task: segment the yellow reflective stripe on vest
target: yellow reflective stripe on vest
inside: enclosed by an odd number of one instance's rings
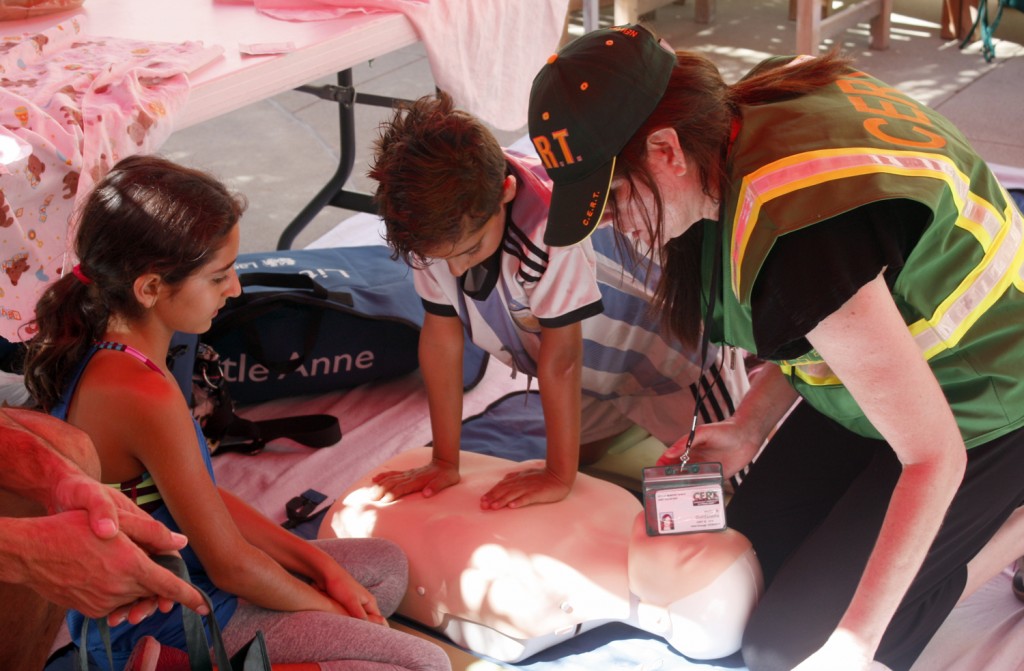
[[[940,179],[948,184],[953,193],[958,209],[963,213],[969,190],[969,181],[950,159],[942,156],[900,151],[884,152],[869,148],[843,148],[807,152],[787,157],[766,165],[743,178],[734,217],[730,250],[732,261],[732,285],[735,295],[740,296],[742,261],[762,208],[767,202],[798,190],[849,177],[879,173]]]
[[[764,166],[742,179],[730,244],[732,289],[740,297],[744,256],[762,207],[771,200],[804,188],[847,177],[875,173],[938,179],[948,184],[959,215],[955,224],[975,237],[984,252],[982,261],[967,274],[954,291],[939,304],[931,318],[911,324],[909,328],[926,360],[958,343],[973,324],[1012,285],[1024,291],[1024,276],[1021,271],[1024,254],[1021,243],[1024,238],[1024,221],[1004,188],[1003,193],[1007,206],[1003,213],[971,192],[969,178],[947,157],[900,151],[883,152],[868,148],[849,148],[807,152],[788,157]],[[782,362],[783,370],[813,385],[838,384],[838,380],[822,362],[798,364]]]
[[[986,310],[999,299],[1012,284],[1020,290],[1022,286],[1021,270],[1024,248],[1021,243],[1024,238],[1024,220],[1013,205],[1009,195],[1003,190],[1008,209],[999,214],[990,204],[978,201],[971,194],[971,200],[980,206],[972,209],[972,215],[981,215],[971,223],[987,231],[995,230],[990,243],[981,245],[986,253],[981,262],[969,272],[954,292],[940,304],[930,319],[917,321],[909,327],[926,359],[958,343],[969,329]],[[965,209],[961,207],[961,215],[957,224],[965,220]]]
[[[823,386],[838,385],[842,384],[838,377],[834,374],[828,365],[823,362],[818,363],[800,364],[794,364],[784,363],[780,364],[780,369],[783,374],[787,376],[795,376],[810,385],[817,386]]]

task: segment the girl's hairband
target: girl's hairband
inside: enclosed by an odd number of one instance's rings
[[[88,285],[92,284],[92,280],[88,277],[85,274],[82,270],[80,264],[76,264],[72,269],[73,275],[84,285]]]

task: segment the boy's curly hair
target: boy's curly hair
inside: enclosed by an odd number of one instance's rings
[[[386,239],[395,254],[411,265],[422,265],[429,262],[431,254],[448,245],[454,246],[466,235],[476,230],[499,210],[507,168],[503,152],[493,133],[471,114],[455,109],[450,96],[440,91],[436,96],[427,96],[399,107],[389,122],[382,124],[375,145],[374,163],[367,174],[379,183],[374,198],[386,226]]]

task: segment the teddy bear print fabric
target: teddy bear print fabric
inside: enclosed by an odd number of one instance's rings
[[[170,134],[175,113],[183,107],[190,88],[187,74],[221,53],[196,42],[174,44],[141,42],[87,35],[81,17],[73,17],[38,33],[18,33],[16,24],[0,22],[0,336],[16,343],[32,336],[24,327],[32,318],[35,301],[46,285],[72,268],[75,204],[114,163],[130,154],[155,151]]]

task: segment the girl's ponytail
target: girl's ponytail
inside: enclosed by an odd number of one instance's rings
[[[97,285],[90,279],[87,284],[81,277],[88,278],[87,271],[77,267],[78,273],[67,273],[48,287],[37,303],[35,318],[31,326],[35,331],[28,343],[25,361],[25,383],[29,391],[44,410],[49,411],[58,401],[77,363],[82,360],[94,341],[101,337],[106,329],[109,312],[102,303]]]

